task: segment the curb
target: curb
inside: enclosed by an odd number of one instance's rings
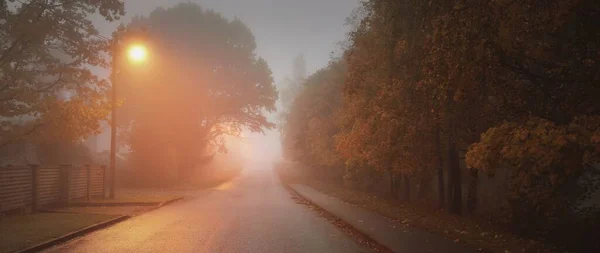
[[[15,251],[18,253],[23,253],[38,252],[40,251],[70,240],[84,235],[110,226],[128,219],[131,217],[129,216],[122,216],[103,222],[98,223],[79,230],[74,232],[69,233],[54,239],[49,240],[31,247],[24,249],[25,250]]]
[[[108,207],[131,206],[146,206],[151,207],[147,212],[155,210],[159,208],[180,200],[184,199],[184,197],[179,197],[172,199],[161,202],[155,202],[137,203],[133,202],[127,203],[109,203],[110,205],[103,204],[99,203],[95,203],[92,205],[85,204],[69,205],[69,207]],[[55,213],[82,213],[75,211],[65,211],[46,209],[42,209],[38,212]]]
[[[352,229],[354,232],[370,242],[372,247],[376,247],[378,252],[391,253],[395,252],[391,250],[391,249],[384,245],[376,239],[369,235],[363,232],[351,224],[347,221],[334,214],[317,204],[294,189],[290,184],[281,180],[281,182],[285,188],[289,190],[302,199],[307,202],[319,209],[321,212],[325,213],[330,216],[335,218],[346,226]]]
[[[156,206],[158,207],[166,205],[176,201],[178,201],[184,198],[185,197],[177,197],[172,199],[171,199],[160,202],[129,202],[107,203],[71,203],[67,205],[70,207],[109,207],[130,206]]]
[[[146,212],[143,213],[147,213],[153,211],[154,211],[163,207],[164,206],[168,205],[180,200],[184,199],[186,197],[179,197],[172,199],[161,202],[156,205],[153,206]]]
[[[71,203],[67,205],[70,207],[109,207],[128,206],[154,206],[159,205],[163,202],[122,202],[120,203]]]
[[[172,203],[184,199],[184,197],[178,197],[173,199],[172,199],[161,202],[158,205],[158,207],[161,207]]]

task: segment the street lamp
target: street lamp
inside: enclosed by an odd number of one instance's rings
[[[121,45],[119,36],[115,34],[112,41],[112,69],[111,74],[112,92],[111,96],[112,100],[111,110],[112,108],[111,119],[111,136],[110,159],[110,169],[111,180],[109,197],[113,199],[115,195],[116,177],[116,136],[117,126],[116,122],[117,98],[117,75],[120,68],[119,64],[125,55],[128,61],[133,64],[140,64],[146,62],[149,54],[146,45],[139,43],[131,43],[127,45]],[[126,51],[126,55],[122,54]]]
[[[145,62],[148,56],[148,51],[145,45],[141,44],[133,44],[128,47],[127,54],[128,58],[132,63],[137,64]]]

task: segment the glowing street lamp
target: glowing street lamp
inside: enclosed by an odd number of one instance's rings
[[[142,63],[146,61],[148,56],[148,52],[147,47],[141,44],[133,44],[128,47],[127,52],[127,56],[130,61],[131,62],[135,64]]]

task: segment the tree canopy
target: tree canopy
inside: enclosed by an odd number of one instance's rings
[[[42,1],[14,1],[2,0],[0,6],[0,145],[4,146],[19,140],[56,141],[79,141],[83,138],[99,131],[99,122],[109,114],[106,92],[109,88],[108,83],[94,75],[89,68],[106,66],[106,60],[103,54],[107,48],[108,41],[100,36],[89,16],[93,14],[99,14],[109,21],[117,20],[124,12],[123,2],[115,0],[89,1],[68,1],[64,0]]]
[[[129,144],[133,152],[137,167],[147,169],[154,168],[158,169],[179,168],[181,176],[205,156],[211,154],[215,147],[225,151],[223,135],[239,135],[244,127],[256,133],[274,128],[274,124],[266,120],[265,113],[274,111],[277,94],[269,68],[265,60],[256,56],[255,52],[256,46],[252,32],[240,19],[229,20],[211,10],[205,10],[195,4],[185,3],[166,9],[158,8],[147,17],[137,17],[129,26],[131,30],[137,27],[147,27],[152,53],[149,69],[144,78],[136,79],[135,74],[126,75],[128,80],[123,92],[125,101],[124,106],[129,124]],[[163,156],[169,156],[171,167],[160,162]]]
[[[598,147],[600,95],[599,56],[596,41],[600,41],[600,33],[596,27],[600,5],[593,0],[555,1],[465,1],[369,0],[363,2],[355,18],[343,59],[347,66],[343,78],[336,81],[340,88],[332,92],[318,77],[319,73],[308,79],[302,92],[294,99],[286,128],[296,133],[297,142],[284,143],[286,149],[295,150],[295,157],[312,169],[316,177],[324,172],[336,175],[340,168],[324,162],[319,157],[337,157],[345,170],[341,177],[348,183],[373,191],[381,190],[381,181],[387,179],[391,196],[402,194],[402,199],[422,201],[431,189],[437,188],[437,206],[445,206],[451,213],[462,214],[465,195],[468,214],[477,215],[478,189],[493,189],[492,185],[482,185],[480,170],[487,177],[506,174],[507,188],[490,193],[501,197],[497,212],[502,218],[494,221],[510,225],[521,234],[557,240],[578,248],[593,228],[586,226],[593,217],[599,217],[598,207],[579,208],[600,185],[598,168],[600,151]],[[319,83],[318,92],[312,92],[309,83]],[[320,103],[339,97],[340,103]],[[577,237],[573,233],[566,236],[564,231],[577,231]]]

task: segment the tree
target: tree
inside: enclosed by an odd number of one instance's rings
[[[283,86],[279,93],[280,103],[278,117],[278,126],[282,146],[287,147],[283,151],[284,157],[291,159],[291,151],[292,143],[286,143],[291,140],[292,142],[293,138],[289,137],[290,133],[285,132],[287,121],[290,115],[290,111],[295,98],[297,97],[302,90],[307,77],[305,59],[303,54],[299,54],[294,59],[292,65],[292,78],[286,77],[283,82]]]
[[[508,221],[518,226],[520,233],[531,235],[555,236],[556,231],[567,229],[562,222],[569,221],[573,222],[569,230],[575,233],[581,231],[576,228],[577,221],[571,217],[574,210],[584,219],[597,216],[600,212],[597,205],[581,209],[581,205],[600,187],[600,171],[595,167],[600,161],[600,153],[598,149],[598,140],[600,125],[600,118],[596,116],[590,117],[585,116],[574,119],[569,125],[560,126],[542,118],[531,118],[524,125],[512,122],[503,124],[490,129],[482,136],[481,141],[473,145],[467,155],[467,163],[492,175],[500,168],[509,170],[512,176],[507,195],[509,216]]]
[[[115,0],[91,1],[4,1],[0,2],[0,97],[0,147],[17,141],[26,139],[46,142],[61,141],[79,141],[84,137],[99,131],[99,122],[109,114],[106,91],[110,88],[105,81],[95,76],[89,69],[94,66],[101,67],[107,65],[102,53],[107,47],[107,41],[99,36],[88,16],[98,13],[110,22],[124,14],[123,2]]]
[[[402,196],[408,201],[417,184],[420,198],[424,196],[433,175],[437,174],[439,204],[446,202],[450,213],[463,214],[463,191],[467,189],[466,210],[471,215],[478,215],[478,195],[497,186],[480,185],[482,176],[493,177],[500,169],[510,176],[504,179],[508,189],[492,189],[490,193],[506,200],[504,204],[491,210],[497,223],[505,222],[517,232],[585,250],[587,246],[598,248],[597,241],[590,238],[598,232],[591,224],[598,221],[598,208],[585,202],[600,186],[598,135],[598,113],[600,106],[599,65],[596,41],[600,40],[597,26],[600,4],[593,0],[555,1],[462,1],[364,0],[355,18],[344,57],[347,66],[339,109],[334,113],[324,110],[329,117],[336,116],[335,137],[324,133],[324,119],[312,116],[320,101],[334,96],[328,93],[309,92],[308,87],[294,101],[288,128],[295,128],[300,161],[312,167],[312,174],[320,173],[319,155],[328,154],[331,147],[322,144],[334,139],[336,152],[345,166],[344,179],[364,191],[379,192],[382,178],[389,176],[389,191],[393,197]]]
[[[296,96],[301,89],[307,77],[306,68],[306,64],[305,59],[303,54],[298,54],[293,60],[292,69],[293,73],[291,78],[287,76],[284,80],[284,86],[280,92],[280,97],[281,105],[283,110],[280,114],[285,114]]]
[[[340,179],[343,174],[343,166],[342,161],[335,149],[334,136],[339,133],[336,117],[342,103],[341,90],[345,76],[345,63],[341,61],[332,61],[327,67],[319,70],[314,74],[307,78],[302,88],[294,99],[290,109],[289,115],[283,130],[284,134],[283,148],[289,150],[295,158],[300,159],[307,164],[311,165],[323,178]]]
[[[597,133],[600,89],[597,84],[600,80],[597,70],[600,66],[597,60],[597,48],[589,42],[600,40],[600,35],[595,28],[600,7],[596,1],[581,0],[577,1],[548,1],[543,3],[528,1],[521,3],[501,2],[488,5],[488,26],[498,32],[487,35],[487,51],[494,54],[493,62],[496,74],[492,75],[489,90],[505,122],[500,122],[485,131],[480,140],[472,145],[467,154],[467,165],[493,174],[499,169],[507,170],[511,175],[507,194],[508,221],[517,227],[520,232],[530,236],[539,235],[571,246],[584,248],[590,244],[582,244],[590,234],[596,233],[590,225],[590,217],[598,217],[598,207],[588,207],[584,212],[578,208],[599,185],[597,168],[599,152],[595,140]],[[571,231],[568,235],[562,231]]]
[[[341,124],[343,129],[339,136],[338,149],[350,163],[366,165],[365,170],[390,176],[390,191],[394,197],[400,188],[398,184],[404,182],[403,197],[409,201],[410,178],[419,177],[418,183],[423,190],[428,183],[426,175],[431,173],[426,169],[433,166],[429,157],[435,155],[434,145],[431,145],[436,128],[426,124],[437,121],[432,112],[438,112],[434,102],[432,88],[424,85],[422,81],[424,73],[421,63],[426,57],[427,52],[418,39],[425,37],[422,27],[425,19],[422,13],[425,8],[422,3],[409,1],[366,1],[363,6],[365,15],[363,20],[350,35],[352,44],[346,55],[349,66],[349,72],[344,91],[344,106],[342,110]]]
[[[183,3],[168,9],[158,8],[147,17],[139,17],[130,24],[130,28],[142,26],[148,27],[149,39],[155,60],[150,63],[146,78],[138,79],[133,75],[128,77],[129,87],[125,87],[125,104],[130,116],[130,125],[129,142],[137,168],[145,170],[164,171],[173,166],[178,168],[178,177],[182,179],[188,176],[194,167],[207,156],[218,150],[225,151],[224,135],[239,135],[244,127],[256,133],[273,128],[274,124],[267,121],[264,113],[274,111],[277,94],[266,60],[255,56],[256,45],[251,31],[238,19],[228,20],[212,10],[204,10],[196,4]],[[158,163],[161,159],[171,161],[162,166]]]

